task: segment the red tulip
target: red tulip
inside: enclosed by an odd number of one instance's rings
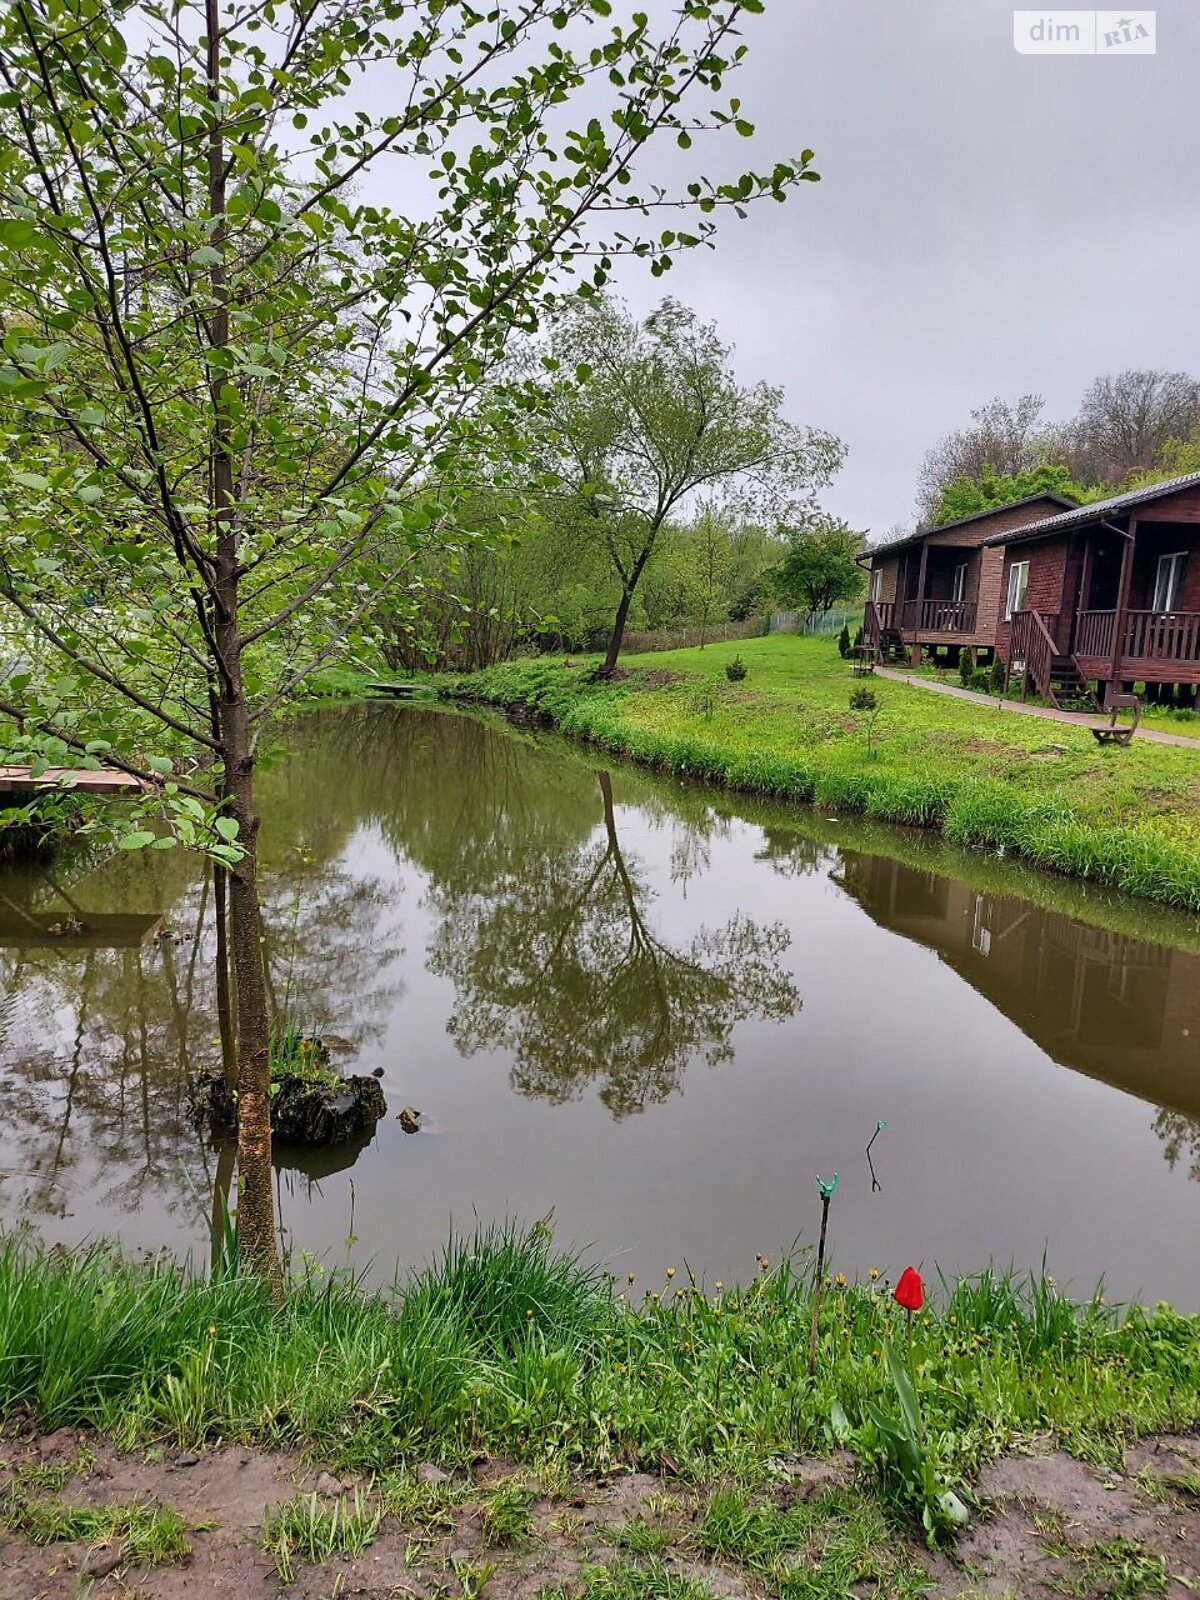
[[[901,1274],[894,1290],[894,1300],[909,1313],[919,1312],[924,1304],[924,1290],[921,1277],[916,1268],[909,1266]]]

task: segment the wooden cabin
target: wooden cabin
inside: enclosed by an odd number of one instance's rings
[[[968,517],[926,529],[868,550],[859,560],[869,567],[869,588],[864,620],[864,641],[878,660],[905,658],[918,665],[924,652],[939,651],[956,661],[962,649],[971,649],[975,661],[991,658],[996,642],[997,620],[1001,610],[1004,552],[989,541],[1009,530],[1074,506],[1074,502],[1056,494],[1043,493]]]
[[[994,626],[995,646],[1011,673],[1055,705],[1101,700],[1107,704],[1115,694],[1140,692],[1152,699],[1194,706],[1200,678],[1200,474],[1196,472],[1088,505],[1036,518],[990,535],[987,553],[1002,560],[1001,599]]]

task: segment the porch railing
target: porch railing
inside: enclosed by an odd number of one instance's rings
[[[1114,610],[1082,611],[1077,617],[1074,653],[1081,658],[1106,660],[1111,658],[1113,645],[1116,614]]]
[[[1057,650],[1055,639],[1058,615],[1026,610],[1015,612],[1012,617],[1008,660],[1010,671],[1027,674],[1039,694],[1053,700],[1052,669]]]
[[[1200,612],[1159,612],[1140,610],[1126,612],[1121,640],[1121,657],[1133,661],[1153,661],[1193,665],[1200,665]],[[1117,614],[1114,610],[1081,612],[1077,618],[1074,649],[1077,656],[1089,660],[1108,660],[1112,657]]]
[[[1126,615],[1122,652],[1125,659],[1163,661],[1192,665],[1200,663],[1200,613],[1132,611]]]
[[[868,601],[865,608],[864,619],[864,642],[872,645],[877,644],[882,634],[895,628],[896,605],[892,602]]]
[[[969,633],[974,631],[977,607],[975,602],[929,599],[921,601],[912,600],[904,602],[902,627],[905,632],[948,632]]]

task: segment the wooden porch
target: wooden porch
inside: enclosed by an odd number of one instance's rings
[[[891,651],[909,651],[914,645],[969,644],[976,630],[977,606],[974,601],[926,599],[897,602],[867,601],[864,617],[864,642],[874,650],[877,657],[884,660]]]
[[[1116,653],[1120,679],[1156,683],[1200,682],[1200,612],[1160,612],[1132,609],[1123,614],[1120,632],[1120,646]],[[1114,609],[1079,612],[1075,623],[1074,654],[1089,677],[1106,678],[1111,674],[1119,613]]]

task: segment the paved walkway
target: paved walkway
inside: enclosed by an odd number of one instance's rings
[[[1009,700],[997,699],[923,677],[877,666],[875,670],[876,675],[932,692],[1015,713],[1084,727],[1096,724],[1097,714],[1068,712]],[[1200,738],[1161,732],[1140,726],[1134,736],[1139,740],[1200,750]]]

